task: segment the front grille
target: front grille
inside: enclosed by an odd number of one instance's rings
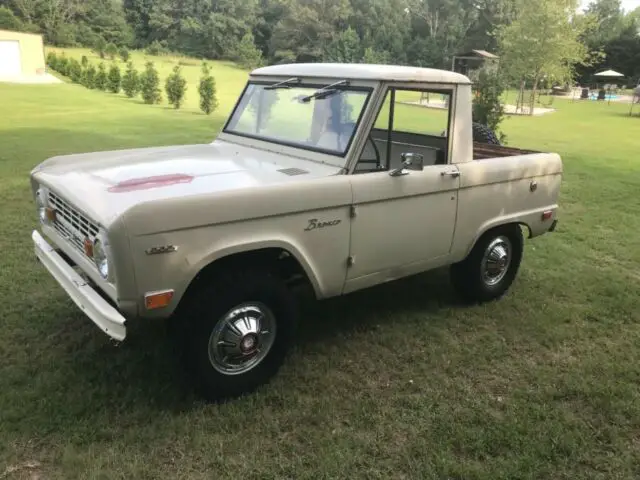
[[[55,221],[53,222],[53,226],[60,235],[65,238],[77,249],[84,254],[84,240],[87,238],[93,242],[98,233],[99,229],[97,225],[91,221],[54,192],[49,192],[48,198],[49,206],[56,211]]]

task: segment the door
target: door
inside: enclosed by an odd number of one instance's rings
[[[20,49],[18,41],[0,41],[0,76],[14,76],[21,75],[22,72],[21,63]]]
[[[437,100],[433,105],[416,103],[425,97],[425,92],[392,88],[388,92],[352,176],[352,187],[355,210],[352,222],[350,251],[351,259],[345,292],[354,290],[435,267],[446,263],[450,252],[454,232],[458,202],[459,172],[456,166],[449,164],[449,108],[453,91],[429,92],[430,101]],[[424,160],[422,171],[404,170],[402,175],[392,177],[391,172],[401,167],[402,153],[418,153]]]

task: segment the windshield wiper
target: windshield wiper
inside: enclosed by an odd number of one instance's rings
[[[323,87],[312,94],[307,96],[300,97],[299,101],[303,103],[308,103],[312,99],[325,99],[339,91],[336,87],[341,86],[349,86],[349,80],[342,80],[340,81]]]
[[[284,81],[264,87],[264,90],[271,90],[283,88],[281,89],[287,89],[291,88],[291,84],[297,84],[301,82],[301,78],[294,77]]]

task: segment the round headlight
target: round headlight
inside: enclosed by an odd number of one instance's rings
[[[102,278],[107,279],[109,275],[109,263],[106,250],[100,240],[96,240],[93,246],[93,255],[94,261],[99,272]]]
[[[45,223],[47,220],[46,209],[45,202],[43,198],[43,194],[42,190],[38,190],[36,194],[36,203],[38,211],[38,215],[40,222]]]

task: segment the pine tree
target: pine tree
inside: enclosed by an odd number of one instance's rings
[[[184,99],[187,86],[187,82],[183,76],[182,78],[180,66],[175,66],[172,73],[167,77],[165,87],[169,104],[173,105],[175,109],[179,109]]]
[[[110,68],[108,75],[107,88],[112,93],[119,93],[121,88],[121,72],[119,66],[115,63],[113,63]]]
[[[157,70],[155,68],[153,62],[149,61],[146,65],[145,71],[141,74],[141,90],[143,101],[147,104],[151,104],[160,103],[162,100],[160,85],[160,81]]]
[[[81,83],[87,88],[92,89],[96,88],[95,87],[96,68],[92,64],[88,64],[86,69],[83,72],[82,79]]]
[[[108,55],[111,60],[114,60],[115,58],[118,54],[118,49],[116,45],[112,43],[110,43],[106,46],[105,51],[106,55]]]
[[[97,73],[95,77],[95,88],[105,91],[107,87],[108,80],[106,68],[104,62],[101,62],[98,67]]]
[[[130,54],[127,48],[126,47],[122,47],[119,52],[119,55],[123,62],[128,62],[130,57]]]
[[[209,66],[205,63],[202,64],[202,76],[200,80],[198,91],[200,96],[200,109],[208,115],[215,111],[218,105],[216,94],[216,86],[214,77],[211,75]]]
[[[254,68],[260,66],[263,60],[261,51],[255,46],[254,37],[249,31],[242,38],[236,48],[234,57],[238,64],[245,68]]]
[[[134,98],[139,93],[140,89],[140,79],[137,71],[134,66],[132,62],[128,62],[127,69],[122,79],[122,88],[128,98]]]
[[[75,83],[81,83],[82,77],[82,66],[75,58],[71,58],[68,63],[67,70],[69,78]]]
[[[100,58],[104,58],[105,56],[105,52],[107,45],[105,39],[102,37],[97,37],[97,38],[94,45],[93,51],[97,53],[100,57]]]

